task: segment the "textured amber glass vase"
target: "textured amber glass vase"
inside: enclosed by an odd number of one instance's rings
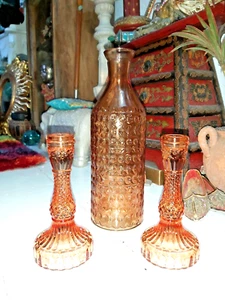
[[[108,61],[108,69],[109,73],[107,86],[93,109],[91,117],[91,162],[92,172],[91,177],[92,181],[91,210],[92,221],[97,225],[103,228],[111,230],[124,230],[132,228],[140,224],[143,218],[143,199],[145,175],[144,156],[145,147],[146,115],[145,110],[137,95],[131,85],[129,78],[129,66],[134,54],[134,50],[119,48],[105,50],[105,55]]]
[[[196,237],[190,232],[185,229],[182,224],[182,217],[184,213],[184,206],[181,191],[181,183],[184,164],[186,160],[189,141],[189,137],[181,134],[166,134],[161,136],[161,148],[163,160],[165,181],[162,197],[160,201],[159,208],[160,220],[157,226],[151,227],[144,232],[142,236],[142,252],[145,258],[152,263],[163,268],[174,269],[178,269],[187,268],[196,263],[199,258],[199,243]]]
[[[65,133],[55,133],[47,135],[47,147],[54,177],[54,189],[50,209],[52,220],[51,227],[45,231],[39,234],[35,241],[34,250],[35,262],[42,267],[53,270],[62,270],[74,268],[87,261],[92,253],[93,242],[92,237],[89,231],[75,224],[74,217],[76,208],[72,193],[70,181],[71,168],[74,154],[74,138],[73,134]]]

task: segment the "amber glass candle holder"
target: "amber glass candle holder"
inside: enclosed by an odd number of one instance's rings
[[[74,135],[69,133],[52,133],[47,136],[47,148],[52,168],[54,179],[54,189],[50,207],[50,211],[52,218],[52,223],[50,228],[39,234],[35,241],[34,250],[35,261],[41,267],[53,270],[62,270],[74,268],[82,264],[88,260],[92,253],[93,244],[92,237],[89,231],[82,227],[80,227],[75,223],[74,218],[76,207],[75,202],[73,198],[70,181],[71,168],[74,154],[74,143],[75,145]]]
[[[184,213],[184,207],[181,190],[181,182],[183,173],[183,169],[186,159],[189,141],[189,137],[181,134],[166,134],[161,137],[161,149],[162,153],[165,179],[163,194],[159,204],[160,221],[157,225],[146,230],[142,236],[142,253],[145,258],[152,263],[163,268],[174,269],[180,269],[187,268],[195,264],[199,258],[199,243],[197,238],[190,232],[185,229],[182,224],[182,217]]]

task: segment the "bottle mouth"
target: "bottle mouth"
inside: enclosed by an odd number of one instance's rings
[[[104,52],[105,57],[108,59],[108,60],[117,58],[117,60],[119,55],[119,58],[123,58],[123,56],[130,59],[134,57],[135,53],[135,51],[131,49],[119,47],[117,47],[115,48],[106,49]]]
[[[74,135],[70,133],[60,132],[56,133],[51,133],[47,135],[47,142],[48,148],[51,147],[74,147],[75,139],[74,140]]]

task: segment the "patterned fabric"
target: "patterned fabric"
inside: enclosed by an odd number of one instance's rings
[[[68,98],[61,98],[57,99],[54,99],[46,102],[46,104],[58,110],[72,110],[80,108],[93,108],[94,103],[92,101],[76,99]]]
[[[44,156],[37,152],[29,148],[13,138],[8,136],[0,136],[0,171],[13,170],[13,169],[22,168],[26,168],[40,164],[45,162],[47,160]]]

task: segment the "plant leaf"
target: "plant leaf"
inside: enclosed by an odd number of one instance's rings
[[[214,37],[210,30],[205,30],[204,32],[207,37],[209,44],[209,48],[214,48],[215,50],[213,51],[220,51],[220,43],[221,45],[220,39],[219,39],[216,37]]]
[[[189,26],[186,26],[186,29],[180,32],[176,32],[170,35],[175,36],[186,38],[193,41],[195,43],[199,42],[197,43],[203,42],[201,43],[207,44],[207,37],[204,32],[203,32],[197,28],[191,25],[187,25]]]
[[[218,29],[215,18],[208,2],[207,0],[205,10],[206,10],[206,14],[208,19],[208,23],[209,25],[205,27],[205,30],[203,31],[208,38],[210,43],[212,44],[212,46],[216,48],[216,51],[219,51],[220,45],[220,37]],[[198,15],[198,19],[200,20],[201,19]],[[201,22],[202,25],[205,22]]]
[[[219,35],[221,39],[224,33],[225,35],[225,23],[222,25],[221,26],[219,29]]]
[[[203,28],[207,29],[209,26],[200,16],[196,15],[199,21]]]
[[[179,37],[182,37],[188,40],[182,43],[181,43],[179,48],[187,45],[191,45],[191,44],[199,47],[204,47],[206,50],[207,48],[211,51],[214,52],[216,49],[212,43],[206,38],[208,37],[195,35],[185,32],[181,33],[183,34],[179,34]]]
[[[223,65],[224,65],[224,72],[225,70],[225,39],[224,37],[221,43],[221,47],[222,51],[220,52],[222,52],[221,56],[222,56],[220,64]]]
[[[217,24],[213,13],[210,6],[208,2],[206,4],[206,12],[208,20],[209,26],[211,30],[212,36],[217,39],[218,42],[220,42],[220,38],[219,36]]]
[[[199,21],[203,29],[202,30],[192,25],[187,25],[183,31],[173,33],[171,36],[175,36],[187,39],[179,45],[175,47],[172,51],[173,52],[183,47],[189,47],[184,50],[200,50],[205,52],[212,56],[216,57],[221,67],[225,65],[225,41],[221,42],[221,35],[225,28],[225,23],[219,30],[213,13],[210,5],[207,0],[205,8],[208,21],[208,25],[200,16],[197,15]]]

